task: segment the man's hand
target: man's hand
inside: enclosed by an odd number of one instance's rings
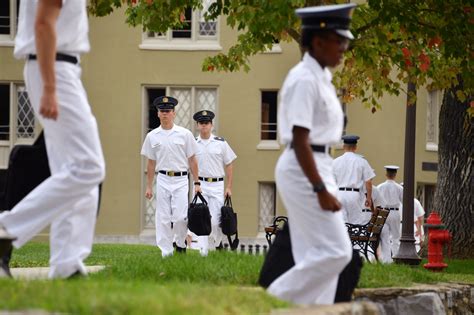
[[[145,197],[150,200],[151,200],[152,196],[153,198],[152,188],[148,187],[146,188]]]
[[[365,204],[365,206],[369,209],[371,209],[372,205],[372,200],[370,199],[366,199]]]
[[[41,98],[40,109],[39,108],[40,113],[44,118],[56,120],[58,116],[58,107],[59,109],[56,93],[51,91],[48,91],[45,89]]]
[[[230,197],[232,195],[231,190],[230,188],[226,188],[225,191],[224,197],[225,196],[226,197]]]
[[[331,194],[326,190],[323,191],[318,193],[317,192],[318,199],[321,206],[323,210],[335,212],[340,210],[342,206],[341,205],[337,198]]]
[[[194,194],[198,193],[198,192],[202,193],[201,186],[199,185],[194,185]]]

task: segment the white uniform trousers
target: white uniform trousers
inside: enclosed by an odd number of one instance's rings
[[[276,181],[279,193],[288,212],[292,249],[295,266],[276,279],[268,288],[269,293],[281,299],[300,304],[332,304],[334,301],[338,278],[340,273],[351,259],[352,249],[347,230],[345,226],[341,212],[334,212],[322,210],[310,183],[302,171],[295,156],[294,150],[286,149],[278,161],[276,168]],[[316,161],[318,170],[329,192],[335,195],[338,191],[332,171],[332,157],[320,153],[313,154]]]
[[[363,193],[355,191],[338,191],[338,197],[342,205],[343,209],[343,215],[344,221],[353,224],[363,224],[367,223],[370,219],[370,212],[366,221],[367,213],[363,213],[362,209],[366,207],[364,206],[365,200],[365,196]]]
[[[65,62],[55,62],[57,91],[59,106],[59,115],[57,120],[43,119],[39,114],[40,99],[43,88],[37,61],[27,61],[24,71],[27,90],[33,108],[44,129],[46,146],[51,173],[50,177],[37,187],[13,208],[11,212],[6,212],[0,216],[0,223],[17,239],[13,244],[16,248],[20,247],[50,224],[50,278],[65,278],[78,271],[87,274],[83,261],[91,252],[97,213],[99,183],[103,181],[105,176],[105,166],[96,121],[92,113],[80,78],[81,72],[80,66]]]
[[[401,237],[400,229],[400,210],[390,210],[389,216],[388,216],[381,235],[382,257],[382,261],[385,263],[389,263],[393,262],[392,257],[396,255],[398,252],[400,244],[400,235]]]
[[[164,174],[158,173],[156,183],[156,210],[155,214],[156,236],[156,242],[162,253],[162,258],[173,254],[173,241],[176,241],[176,245],[182,248],[186,248],[185,241],[187,233],[187,211],[189,203],[188,200],[189,184],[187,176],[168,176]],[[173,222],[173,228],[171,225]]]
[[[380,261],[384,263],[392,263],[393,261],[391,255],[391,254],[390,231],[388,225],[387,227],[387,223],[385,223],[380,236],[380,245],[379,245],[381,249],[380,252],[381,254]],[[388,216],[387,219],[388,221]]]
[[[223,239],[223,235],[222,230],[220,227],[221,209],[224,203],[224,182],[209,182],[201,181],[202,194],[208,203],[209,208],[211,216],[211,234],[208,236],[198,236],[198,243],[200,246],[200,251],[201,255],[206,256],[209,250],[214,250],[220,244]]]

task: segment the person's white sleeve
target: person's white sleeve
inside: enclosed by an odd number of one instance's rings
[[[185,142],[186,144],[186,157],[189,158],[196,154],[198,150],[197,142],[196,142],[195,138],[189,130],[186,130]]]
[[[375,177],[375,174],[373,170],[367,161],[368,160],[366,160],[362,158],[363,162],[363,181],[365,182]]]
[[[414,209],[415,217],[418,218],[422,216],[424,216],[425,212],[420,202],[415,198],[414,201]]]
[[[403,203],[403,186],[397,186],[398,188],[398,196],[400,203]]]
[[[224,164],[227,165],[233,162],[237,157],[236,155],[228,143],[225,141],[223,144],[223,148],[224,152],[223,157]]]
[[[152,149],[152,147],[150,141],[150,137],[147,135],[141,149],[141,154],[151,160],[156,160],[156,158]]]
[[[309,80],[301,80],[294,83],[294,85],[290,91],[286,94],[284,102],[289,106],[287,107],[288,123],[291,131],[296,126],[311,130],[313,123],[312,124],[313,113],[315,109],[316,103],[319,99],[317,91],[313,81]]]

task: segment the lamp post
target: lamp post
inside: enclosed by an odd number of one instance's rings
[[[404,168],[403,210],[402,225],[402,232],[399,250],[393,258],[396,263],[415,265],[420,264],[421,260],[416,251],[414,233],[414,174],[415,150],[416,126],[416,101],[414,101],[416,96],[416,84],[410,80],[407,86],[406,126],[405,137]]]

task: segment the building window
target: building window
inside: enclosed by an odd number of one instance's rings
[[[18,12],[20,0],[1,0],[0,3],[0,45],[13,46],[14,38],[17,30]]]
[[[176,98],[179,102],[175,109],[176,113],[175,124],[188,129],[197,134],[196,124],[192,117],[195,112],[205,109],[210,110],[217,114],[218,105],[217,88],[207,87],[195,87],[163,86],[161,87],[145,87],[144,93],[145,115],[145,134],[154,129],[160,126],[160,122],[157,116],[157,111],[153,104],[154,99],[160,96],[171,96]],[[150,200],[144,198],[143,203],[143,215],[144,227],[150,229],[155,229],[155,199],[154,195]],[[214,130],[217,130],[217,119],[213,122]],[[144,173],[143,179],[143,183],[146,183],[146,173]]]
[[[260,142],[257,147],[257,149],[270,150],[278,150],[280,147],[277,141],[277,111],[278,95],[278,91],[261,91],[261,106],[260,129]]]
[[[426,137],[426,150],[431,151],[438,151],[439,122],[439,112],[442,104],[443,98],[443,90],[434,90],[428,92],[427,114]]]
[[[259,216],[258,231],[263,232],[266,226],[272,225],[274,219],[276,215],[276,186],[274,182],[266,182],[268,183],[260,182],[259,185]]]
[[[23,84],[12,83],[0,83],[0,168],[6,168],[8,164],[8,159],[9,153],[12,147],[17,144],[32,144],[38,132],[39,127],[35,118],[34,112],[29,100],[27,92]]]
[[[36,123],[34,112],[29,100],[27,92],[25,86],[17,86],[16,92],[17,108],[17,115],[16,138],[19,139],[34,139],[36,135],[35,130],[35,121]]]
[[[9,84],[0,84],[0,141],[9,141],[10,139],[10,88]]]
[[[183,22],[183,26],[178,29],[171,29],[164,33],[147,32],[143,34],[142,43],[139,48],[144,49],[169,50],[221,50],[222,48],[218,42],[218,20],[210,21],[205,21],[205,14],[214,0],[205,0],[203,3],[203,10],[199,11],[194,11],[190,9],[186,9],[182,16]]]
[[[147,120],[147,131],[157,128],[160,125],[156,109],[153,105],[153,100],[158,97],[166,95],[174,97],[178,100],[178,105],[175,109],[176,113],[176,117],[174,123],[195,132],[197,131],[195,124],[192,118],[193,114],[197,111],[204,109],[210,110],[216,113],[217,107],[217,88],[199,87],[146,87],[146,93],[147,111],[148,115]],[[217,121],[214,121],[214,130],[217,130]]]

